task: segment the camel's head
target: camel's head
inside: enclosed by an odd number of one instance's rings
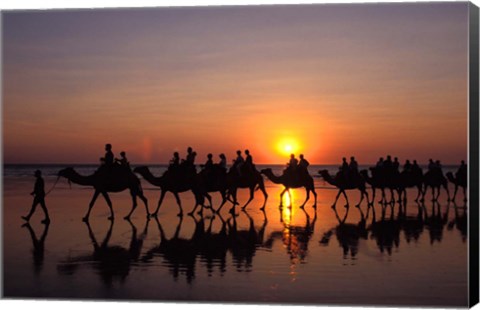
[[[72,167],[69,167],[65,168],[59,171],[57,175],[60,177],[64,177],[67,178],[71,176],[71,175],[75,173],[74,169]]]
[[[148,167],[144,166],[138,166],[140,167],[135,167],[133,170],[134,173],[142,174],[143,173],[147,171],[148,171]]]
[[[362,175],[364,177],[368,177],[368,170],[364,169],[365,170],[362,170],[359,172],[361,176]]]
[[[268,168],[260,170],[260,173],[265,175],[269,174],[272,174],[272,170],[271,168]]]
[[[321,177],[325,177],[325,176],[329,175],[329,174],[328,170],[324,169],[323,170],[319,170],[318,172]]]

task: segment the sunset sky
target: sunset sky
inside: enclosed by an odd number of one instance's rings
[[[222,151],[231,162],[237,149],[249,149],[257,163],[286,163],[289,152],[304,153],[311,163],[326,164],[341,162],[341,157],[355,155],[360,163],[375,163],[379,156],[391,155],[425,162],[432,157],[446,163],[457,163],[467,157],[468,3],[425,3],[228,7],[165,8],[152,9],[3,12],[3,150],[5,163],[96,163],[104,153],[104,143],[111,143],[116,156],[123,149],[132,163],[166,163],[177,150],[183,157],[189,145],[198,152],[197,161],[203,162],[209,151],[217,158]]]

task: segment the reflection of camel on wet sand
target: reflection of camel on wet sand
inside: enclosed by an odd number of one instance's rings
[[[113,227],[113,220],[111,223],[103,241],[99,244],[91,228],[90,224],[86,222],[90,239],[93,246],[93,253],[89,255],[83,255],[75,257],[70,257],[65,260],[60,262],[57,268],[60,274],[70,275],[76,272],[78,268],[86,264],[97,270],[103,281],[107,286],[111,286],[113,280],[117,278],[122,282],[125,280],[129,273],[132,262],[138,260],[144,240],[147,233],[148,219],[143,232],[138,238],[136,229],[132,222],[129,222],[132,228],[132,232],[130,245],[128,249],[115,245],[109,245]]]
[[[301,209],[305,215],[305,221],[304,225],[291,225],[292,217],[292,212],[286,212],[282,209],[280,209],[281,217],[281,221],[284,226],[283,230],[272,232],[267,240],[263,243],[263,247],[271,249],[275,240],[278,239],[282,241],[284,247],[289,255],[290,261],[294,264],[304,262],[308,254],[308,249],[309,243],[314,232],[317,216],[316,211],[312,220],[311,216],[303,209]],[[292,208],[290,205],[286,208]],[[289,218],[285,218],[285,216],[289,216]]]
[[[198,176],[194,173],[178,172],[167,171],[160,177],[155,177],[148,168],[147,166],[134,168],[134,172],[139,174],[149,183],[161,189],[161,193],[156,210],[151,214],[156,217],[167,192],[173,193],[180,210],[178,214],[179,216],[183,216],[183,210],[180,198],[178,193],[186,192],[191,190],[194,194],[196,204],[195,209],[199,204],[203,206],[204,202],[204,197],[209,195],[201,186]]]
[[[69,167],[59,171],[58,175],[67,179],[71,182],[80,185],[93,187],[95,191],[91,201],[86,216],[82,219],[87,222],[88,220],[92,209],[96,200],[100,194],[102,194],[108,205],[111,214],[109,218],[111,220],[115,219],[111,201],[107,192],[120,192],[129,189],[132,197],[133,204],[131,210],[125,219],[129,219],[133,212],[137,206],[137,196],[144,202],[148,218],[149,214],[147,198],[144,196],[140,181],[131,171],[122,167],[111,167],[110,174],[106,171],[98,172],[88,176],[83,176],[76,172],[73,168]]]
[[[323,246],[327,246],[333,234],[335,234],[336,237],[340,246],[343,250],[343,257],[344,259],[348,258],[349,252],[351,258],[355,258],[358,253],[359,243],[361,239],[366,240],[368,239],[368,231],[366,228],[366,219],[360,209],[361,219],[358,224],[353,224],[345,223],[348,216],[349,211],[348,208],[343,218],[340,218],[336,209],[334,209],[335,214],[339,224],[334,228],[329,230],[324,233],[322,238],[319,243]]]
[[[260,229],[256,230],[253,218],[245,211],[242,212],[247,216],[249,223],[249,227],[245,230],[240,230],[237,225],[236,216],[232,216],[227,222],[228,228],[228,239],[229,249],[232,254],[235,266],[239,272],[244,271],[249,271],[251,270],[253,258],[256,252],[257,248],[261,246],[263,242],[264,234],[267,224],[267,220],[264,212],[264,219],[263,224]]]
[[[317,195],[315,191],[313,178],[306,172],[302,174],[299,174],[297,178],[293,178],[285,174],[281,176],[277,176],[273,174],[272,169],[269,168],[261,170],[261,173],[265,175],[269,180],[276,184],[282,184],[285,188],[280,195],[280,203],[282,203],[283,195],[291,188],[297,188],[304,187],[306,190],[306,199],[300,208],[303,208],[309,199],[311,191],[313,194],[315,199],[313,207],[316,208]]]
[[[169,269],[174,278],[177,279],[181,273],[185,274],[188,283],[191,283],[195,277],[195,270],[196,258],[199,252],[199,248],[204,232],[204,221],[195,221],[195,229],[192,236],[189,239],[180,237],[180,233],[183,221],[183,217],[180,217],[173,237],[167,239],[167,238],[162,226],[157,218],[155,218],[160,234],[160,243],[146,252],[142,258],[142,262],[149,262],[156,256],[161,256],[165,264]]]
[[[356,206],[358,208],[366,195],[367,201],[369,201],[368,194],[366,191],[365,181],[361,175],[357,174],[350,178],[346,178],[342,176],[342,173],[338,173],[334,178],[331,176],[327,170],[320,170],[319,173],[326,182],[338,188],[339,190],[332,208],[335,208],[340,195],[343,194],[346,200],[346,204],[345,207],[349,208],[349,202],[345,190],[353,189],[357,189],[361,192],[361,196],[360,200]]]
[[[468,228],[468,216],[467,209],[466,205],[461,206],[457,206],[454,202],[455,217],[448,223],[448,230],[452,230],[455,226],[459,232],[460,232],[462,237],[462,241],[464,242],[467,240]]]

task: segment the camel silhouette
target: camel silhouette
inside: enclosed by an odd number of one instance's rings
[[[228,211],[232,214],[235,214],[235,206],[238,205],[237,196],[237,190],[240,188],[248,188],[250,192],[250,196],[249,199],[241,209],[245,209],[248,205],[254,198],[254,193],[256,189],[260,189],[263,194],[265,199],[263,204],[260,210],[264,210],[268,199],[268,195],[265,189],[264,180],[261,174],[256,169],[250,170],[245,171],[239,176],[236,168],[231,168],[227,174],[226,180],[228,191],[228,195],[231,195],[233,198],[233,207]],[[217,213],[221,210],[222,204],[216,211]]]
[[[227,194],[228,190],[227,173],[224,169],[217,165],[213,165],[210,171],[202,170],[198,175],[198,180],[201,184],[201,188],[208,193],[212,193],[219,192],[222,198],[222,202],[219,207],[219,210],[229,199]],[[204,194],[209,202],[209,206],[213,211],[213,205],[211,197],[209,194]],[[193,214],[196,210],[199,205],[198,203],[189,215]],[[202,215],[203,211],[203,204],[202,207],[198,214]]]
[[[338,200],[340,195],[343,194],[346,200],[346,203],[345,207],[348,208],[349,204],[348,198],[345,192],[345,190],[353,189],[357,189],[361,192],[361,196],[360,200],[356,206],[358,208],[363,200],[365,195],[367,198],[367,202],[369,202],[368,193],[366,192],[366,188],[365,181],[361,175],[357,174],[350,178],[344,178],[341,173],[337,173],[337,175],[333,178],[327,170],[320,170],[319,173],[326,182],[338,188],[339,190],[334,203],[331,208],[336,209],[336,204]]]
[[[422,195],[423,191],[423,180],[424,176],[421,170],[417,172],[411,171],[402,171],[399,176],[399,180],[397,184],[399,197],[399,202],[402,201],[402,194],[403,196],[403,201],[406,201],[406,188],[414,188],[416,187],[418,191],[415,199],[416,203]]]
[[[467,176],[466,174],[458,175],[455,177],[452,172],[447,172],[446,176],[449,182],[453,183],[455,187],[454,194],[452,198],[453,203],[455,201],[457,192],[459,187],[462,187],[464,195],[464,202],[468,201],[467,200],[467,196],[466,192],[467,186]]]
[[[104,197],[110,210],[110,220],[114,220],[114,214],[111,201],[107,192],[121,192],[129,188],[133,203],[131,211],[124,219],[129,219],[137,206],[137,196],[144,202],[148,219],[149,216],[148,203],[146,196],[144,196],[140,181],[129,169],[125,169],[122,167],[113,167],[109,173],[98,171],[92,175],[86,176],[81,175],[71,167],[59,170],[58,175],[76,184],[84,186],[90,186],[94,188],[94,193],[89,205],[89,208],[83,220],[86,223],[89,219],[90,213],[94,205],[96,200],[100,194]]]
[[[167,192],[171,192],[175,198],[180,211],[177,216],[183,216],[183,210],[180,198],[178,194],[184,192],[191,191],[194,193],[196,205],[195,204],[194,211],[199,204],[203,207],[204,201],[204,196],[211,200],[211,198],[203,187],[196,173],[189,173],[166,171],[161,177],[157,177],[152,174],[148,167],[144,166],[136,167],[133,171],[141,175],[149,183],[161,189],[161,193],[156,210],[152,214],[152,216],[156,217]]]
[[[297,188],[304,187],[306,190],[306,198],[304,202],[299,208],[303,208],[309,199],[311,191],[313,193],[315,200],[313,207],[316,209],[317,195],[315,191],[313,178],[307,172],[300,175],[299,174],[297,178],[284,174],[281,176],[275,176],[271,168],[267,168],[260,171],[260,173],[265,175],[269,180],[276,184],[281,184],[285,187],[280,196],[280,204],[282,204],[282,200],[285,193],[291,188]]]
[[[428,171],[424,176],[423,180],[424,188],[423,194],[421,200],[419,201],[423,202],[429,186],[431,188],[432,196],[432,201],[437,201],[439,196],[440,196],[440,190],[442,186],[446,191],[448,196],[447,201],[450,201],[450,196],[448,188],[448,183],[447,179],[443,176],[443,174],[436,171]],[[437,194],[435,196],[435,189],[437,190]]]
[[[374,203],[376,195],[376,189],[380,189],[382,194],[382,199],[378,202],[383,203],[387,203],[385,192],[386,188],[390,190],[391,196],[390,203],[394,202],[394,190],[398,189],[397,183],[396,185],[391,178],[385,178],[382,174],[378,173],[375,168],[369,168],[372,172],[371,178],[368,173],[368,170],[364,170],[360,171],[360,175],[363,177],[367,184],[371,185],[372,191],[372,198],[370,203],[371,205]]]

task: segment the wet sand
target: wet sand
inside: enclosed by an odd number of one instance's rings
[[[110,227],[108,207],[103,199],[99,198],[92,212],[89,227],[81,221],[93,193],[91,189],[74,185],[70,189],[65,179],[45,198],[52,219],[42,245],[41,239],[45,226],[39,223],[44,216],[39,208],[31,220],[32,235],[20,217],[28,212],[33,199],[29,194],[33,186],[34,177],[4,177],[4,267],[4,296],[14,298],[38,298],[211,301],[270,303],[455,306],[467,306],[467,253],[465,209],[447,202],[445,193],[441,194],[439,204],[431,204],[429,194],[424,207],[415,203],[416,190],[410,189],[405,215],[399,212],[399,206],[383,208],[375,202],[375,215],[364,201],[360,207],[366,219],[361,222],[361,212],[353,206],[360,199],[357,191],[348,191],[351,204],[345,224],[341,226],[331,206],[338,191],[326,188],[323,180],[315,178],[318,197],[316,212],[312,207],[313,196],[304,211],[299,207],[306,197],[303,189],[292,190],[292,207],[279,210],[279,194],[283,188],[267,181],[268,201],[264,214],[259,209],[264,201],[261,192],[257,190],[254,200],[243,213],[238,207],[235,222],[228,212],[230,204],[222,208],[221,215],[213,218],[210,210],[205,210],[203,216],[177,218],[178,208],[172,195],[168,193],[156,220],[146,221],[145,210],[140,204],[129,223],[122,218],[130,211],[131,201],[128,191],[111,195],[116,217],[111,228],[109,243],[104,243]],[[144,183],[151,213],[157,205],[159,190],[151,188]],[[180,194],[185,213],[193,208],[193,195],[189,192]],[[337,205],[338,217],[343,218],[346,211],[342,197]],[[239,190],[239,203],[248,201],[248,190]],[[46,190],[53,185],[55,177],[46,177]],[[214,207],[220,203],[219,194],[214,194]],[[463,194],[459,193],[457,202],[463,201]]]

